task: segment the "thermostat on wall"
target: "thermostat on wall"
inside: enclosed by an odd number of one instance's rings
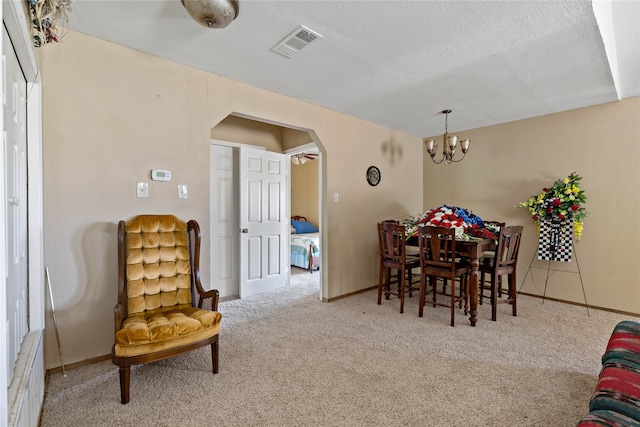
[[[151,173],[151,179],[157,181],[170,181],[171,179],[171,172],[168,170],[152,170]]]

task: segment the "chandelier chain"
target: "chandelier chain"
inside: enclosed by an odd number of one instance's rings
[[[448,133],[448,113],[445,113],[445,135],[449,134]]]

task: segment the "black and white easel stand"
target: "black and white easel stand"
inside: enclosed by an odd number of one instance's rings
[[[574,243],[573,248],[574,248],[573,253],[574,254],[577,268],[577,272],[553,268],[552,270],[551,266],[552,260],[549,260],[546,268],[547,272],[544,290],[542,298],[542,304],[546,296],[546,292],[549,278],[551,276],[551,272],[562,272],[575,274],[579,275],[583,295],[588,316],[590,316],[589,311],[586,295],[579,265],[577,253],[575,250],[576,245]],[[518,291],[519,294],[525,282],[527,277],[532,269],[546,269],[542,267],[537,267],[533,266],[533,263],[539,253],[539,249],[536,249],[530,263],[526,274]],[[533,275],[532,278],[533,281]]]

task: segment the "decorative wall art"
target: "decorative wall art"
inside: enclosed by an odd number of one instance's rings
[[[367,170],[366,174],[366,178],[369,185],[374,186],[378,185],[381,179],[381,174],[379,169],[375,166],[370,166]]]

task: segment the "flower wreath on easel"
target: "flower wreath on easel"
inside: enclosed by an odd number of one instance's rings
[[[586,210],[583,206],[586,200],[585,192],[579,186],[579,181],[583,178],[573,171],[565,180],[560,179],[556,180],[550,188],[544,188],[540,194],[532,196],[525,202],[520,203],[514,207],[524,207],[528,209],[537,227],[539,233],[540,231],[540,221],[544,219],[549,221],[555,218],[562,220],[566,219],[573,220],[574,230],[576,240],[580,240],[582,235],[583,227],[583,221],[587,214]]]

